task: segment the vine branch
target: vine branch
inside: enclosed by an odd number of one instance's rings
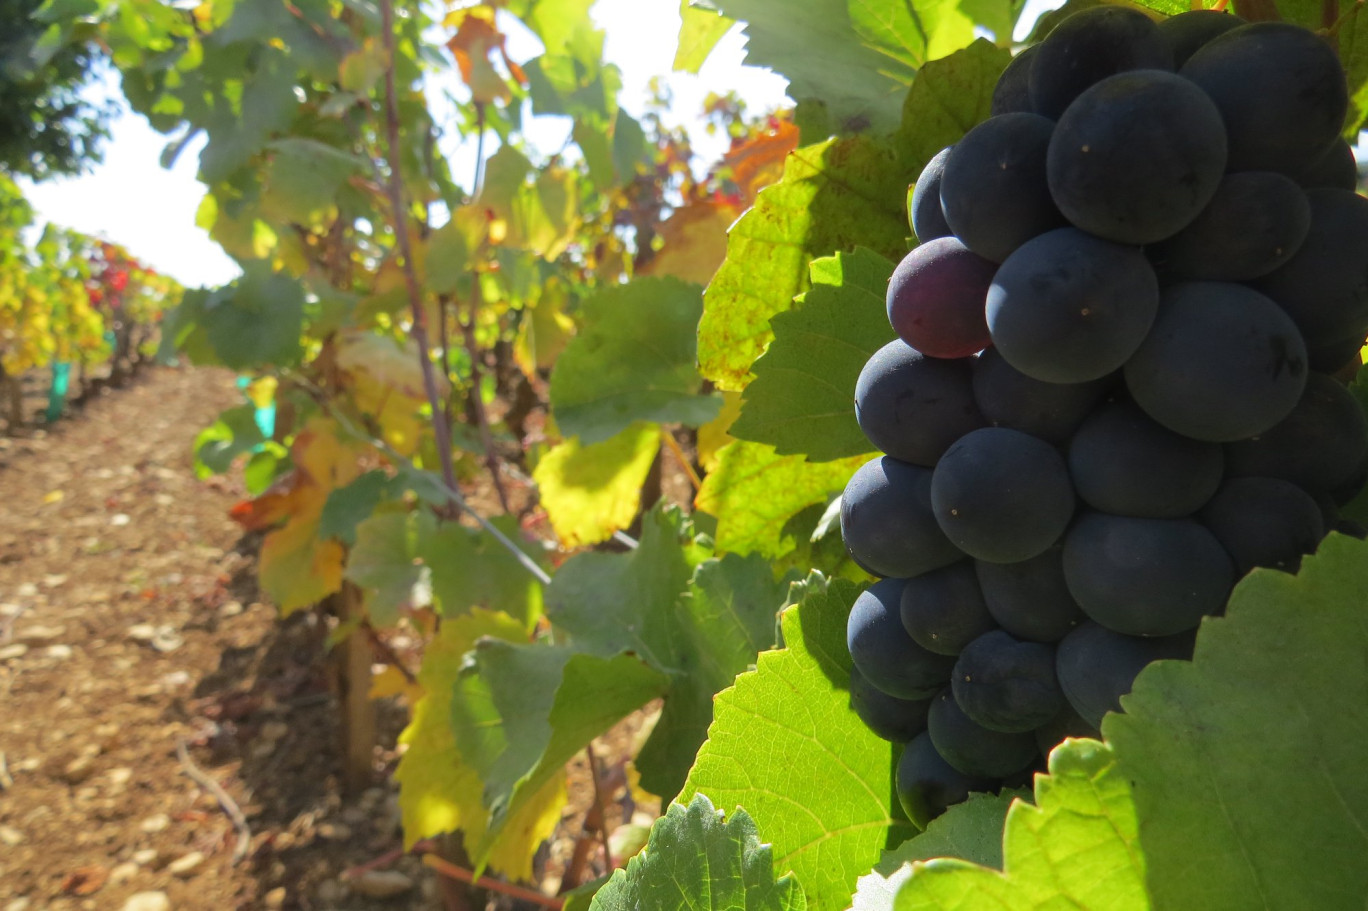
[[[425,392],[431,409],[437,448],[444,481],[449,489],[456,489],[451,430],[446,418],[446,409],[437,386],[430,355],[431,347],[413,255],[404,203],[400,162],[400,130],[395,79],[396,53],[393,0],[380,0],[383,40],[388,62],[384,72],[385,98],[386,159],[389,173],[386,183],[390,204],[394,214],[394,225],[412,317],[411,333],[417,344]]]

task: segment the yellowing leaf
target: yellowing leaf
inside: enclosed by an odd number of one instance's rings
[[[284,527],[268,534],[262,544],[259,566],[259,579],[262,587],[276,603],[283,616],[287,616],[297,609],[308,607],[340,589],[345,555],[344,547],[334,539],[321,539],[318,530],[322,504],[321,499],[315,508],[291,517]]]
[[[423,696],[424,690],[415,682],[411,683],[406,675],[396,665],[387,665],[384,670],[372,677],[369,698],[374,701],[394,696],[402,696],[411,705]]]
[[[562,311],[566,298],[561,282],[550,282],[535,304],[525,307],[514,344],[514,358],[520,370],[530,379],[541,369],[550,369],[576,330],[574,320]]]
[[[718,416],[698,429],[697,446],[700,464],[707,473],[715,471],[719,463],[719,451],[734,439],[729,433],[730,428],[742,412],[742,393],[733,391],[722,392],[723,404]]]
[[[417,679],[425,694],[414,704],[411,722],[398,739],[408,747],[394,775],[400,786],[399,799],[406,849],[421,839],[461,829],[470,852],[474,854],[485,839],[488,817],[482,802],[483,782],[461,756],[450,720],[452,693],[466,653],[480,637],[489,636],[515,642],[526,641],[521,624],[504,614],[477,608],[443,624],[437,637],[428,644]],[[503,827],[495,844],[489,848],[488,864],[513,879],[530,879],[532,854],[558,823],[565,796],[563,776],[548,781]]]
[[[609,439],[590,446],[581,446],[576,438],[563,441],[546,454],[537,465],[534,477],[540,489],[542,503],[557,534],[568,547],[602,542],[630,524],[640,505],[640,490],[658,450],[659,442],[658,426],[648,422],[637,422]]]

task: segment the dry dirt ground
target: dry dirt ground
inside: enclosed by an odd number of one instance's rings
[[[226,512],[244,494],[235,480],[198,481],[191,470],[190,443],[218,411],[241,401],[229,372],[152,368],[123,389],[106,391],[62,423],[0,442],[0,911],[124,909],[135,893],[163,893],[170,909],[444,909],[436,877],[410,856],[389,866],[411,884],[384,901],[364,896],[340,879],[343,871],[383,856],[400,845],[399,816],[388,774],[406,711],[396,703],[382,703],[374,788],[344,799],[339,780],[338,712],[321,648],[322,631],[314,613],[302,612],[283,625],[255,590],[255,540],[243,536]],[[222,786],[245,813],[251,836],[245,859],[233,862],[239,834],[215,797],[194,781],[176,750],[183,742],[189,763]],[[565,858],[592,788],[572,770],[568,825],[548,853]]]

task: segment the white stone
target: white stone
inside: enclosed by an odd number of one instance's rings
[[[350,882],[353,891],[372,898],[390,898],[407,892],[413,888],[413,880],[402,872],[391,870],[369,870]]]
[[[66,630],[65,626],[56,626],[34,625],[25,628],[16,637],[17,641],[32,645],[47,643],[60,637]]]
[[[129,861],[117,865],[111,869],[108,880],[111,885],[117,885],[129,881],[139,874],[139,864]]]
[[[9,826],[0,826],[0,843],[10,847],[14,847],[22,843],[24,839],[22,832]]]
[[[158,858],[158,851],[154,848],[145,848],[137,851],[131,856],[134,863],[140,866],[148,866],[154,864]]]
[[[169,827],[171,821],[168,815],[164,814],[158,814],[145,818],[140,824],[140,829],[145,833],[155,833],[163,831]]]
[[[48,647],[46,651],[47,657],[59,660],[65,660],[71,658],[74,652],[71,646],[63,644],[56,644]]]
[[[169,898],[165,892],[141,892],[133,895],[125,902],[122,911],[170,911],[172,906]]]
[[[205,861],[205,855],[199,851],[192,851],[171,862],[167,867],[168,872],[180,877],[188,877],[194,874]]]
[[[0,661],[15,659],[22,657],[28,652],[29,646],[23,643],[14,643],[0,648]]]

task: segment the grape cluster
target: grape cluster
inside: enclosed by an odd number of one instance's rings
[[[896,267],[887,292],[887,315],[898,337],[868,359],[854,393],[859,426],[883,454],[855,471],[841,500],[841,527],[849,553],[878,580],[857,599],[848,621],[852,707],[877,735],[906,745],[897,771],[899,796],[913,819],[926,820],[971,792],[1024,781],[1064,735],[1093,735],[1150,660],[1189,657],[1201,618],[1221,612],[1237,579],[1257,565],[1293,572],[1330,529],[1364,535],[1336,512],[1368,479],[1368,423],[1351,393],[1331,375],[1355,363],[1368,328],[1368,200],[1358,195],[1353,152],[1339,135],[1347,110],[1346,80],[1333,50],[1313,32],[1285,23],[1252,23],[1215,11],[1188,12],[1158,24],[1132,8],[1104,5],[1073,15],[1013,60],[995,87],[991,117],[926,165],[909,203],[919,245]]]

